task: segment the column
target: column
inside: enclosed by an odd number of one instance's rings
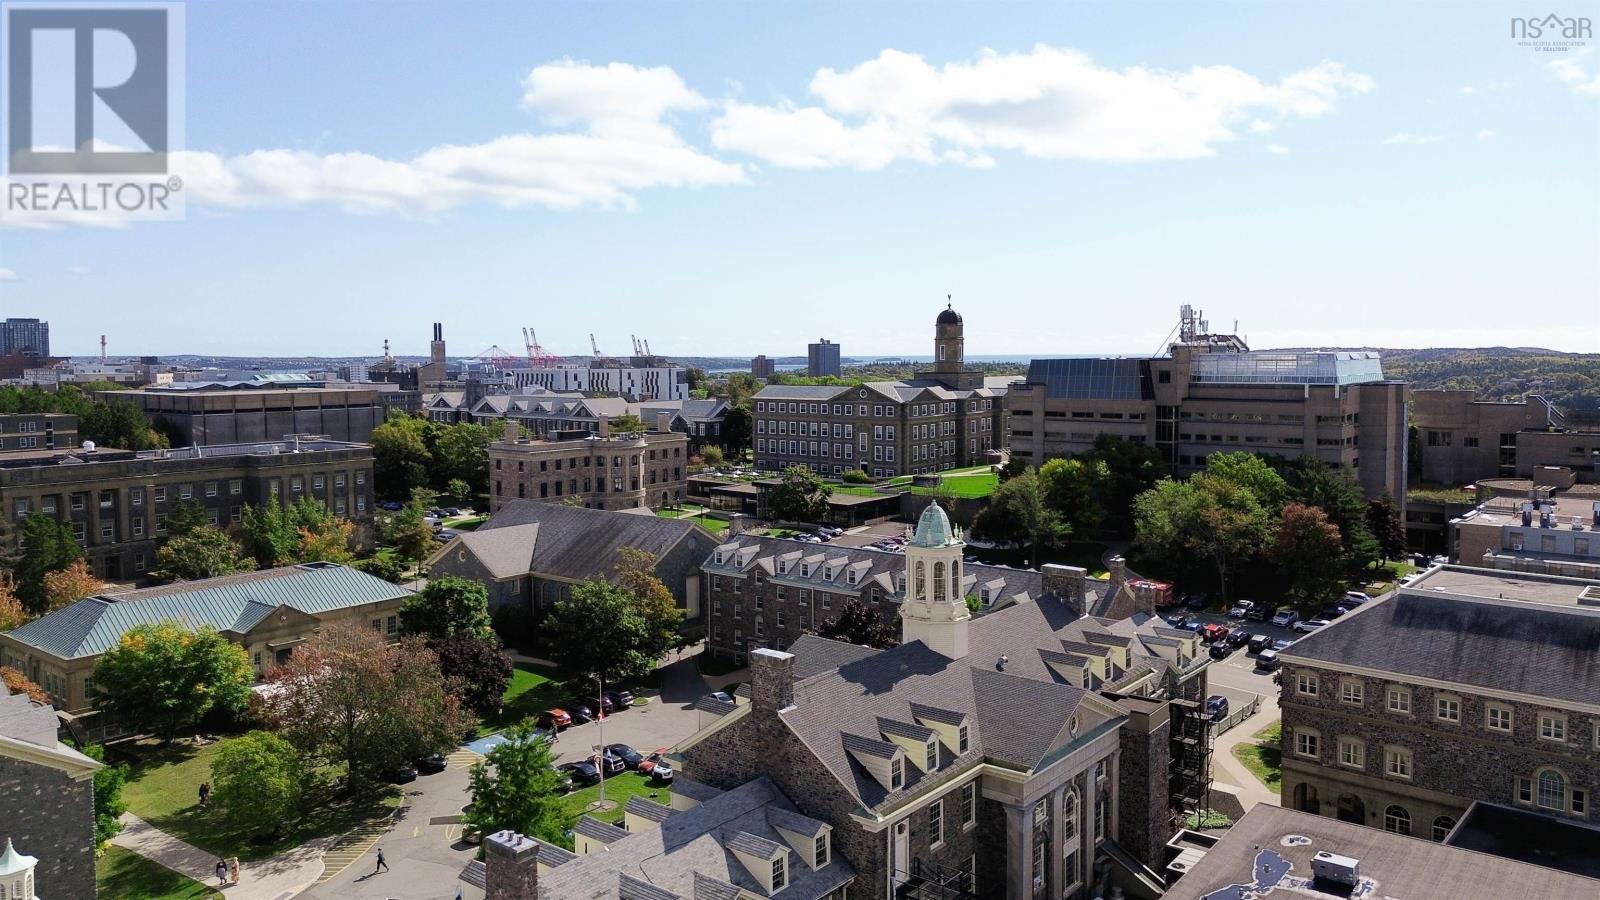
[[[1014,900],[1025,900],[1032,897],[1031,852],[1033,823],[1031,807],[1004,804],[1006,836],[1006,883],[1005,896]]]

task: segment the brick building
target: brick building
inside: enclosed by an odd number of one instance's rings
[[[358,539],[369,537],[372,521],[371,476],[373,460],[370,446],[305,436],[255,443],[171,450],[131,451],[104,448],[27,451],[0,455],[0,544],[15,546],[17,523],[29,513],[41,513],[69,523],[95,575],[106,580],[134,579],[154,566],[156,545],[166,536],[166,519],[180,504],[198,503],[211,523],[223,527],[241,520],[244,506],[276,499],[287,504],[306,496],[324,502],[333,513],[353,521]]]
[[[1282,653],[1283,806],[1424,838],[1443,839],[1476,800],[1578,822],[1594,822],[1592,801],[1600,787],[1600,582],[1447,565],[1305,637]]]
[[[96,894],[93,775],[102,765],[58,740],[59,721],[51,705],[34,702],[26,694],[10,694],[0,686],[0,840],[6,843],[0,862],[0,888],[11,887],[7,897],[49,897],[94,898]],[[18,881],[26,883],[24,892],[14,889]]]
[[[596,431],[553,432],[542,438],[520,438],[516,423],[507,421],[504,437],[489,446],[490,511],[495,513],[511,501],[523,499],[562,503],[576,496],[584,507],[610,510],[666,506],[681,502],[685,496],[688,436],[672,431],[613,433],[608,419],[597,422]]]
[[[78,447],[78,419],[75,415],[52,413],[23,413],[0,415],[0,453],[21,450],[47,450]]]
[[[851,387],[770,385],[754,396],[756,467],[775,471],[799,464],[826,475],[839,475],[848,469],[860,469],[876,477],[929,473],[998,461],[998,452],[1004,445],[1004,396],[1010,377],[988,377],[964,364],[964,324],[961,316],[949,307],[936,318],[935,367],[909,380],[866,382]]]

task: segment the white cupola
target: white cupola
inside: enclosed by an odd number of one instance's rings
[[[15,849],[8,836],[4,853],[0,855],[0,896],[10,900],[37,900],[34,890],[34,871],[38,862],[36,858],[19,853]]]
[[[938,503],[930,503],[920,516],[913,538],[905,547],[906,585],[901,611],[903,643],[921,641],[932,650],[952,659],[963,659],[968,653],[968,631],[971,615],[961,590],[961,562],[965,545]]]

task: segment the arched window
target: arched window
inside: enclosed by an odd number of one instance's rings
[[[926,588],[925,563],[919,560],[915,566],[915,597],[920,600],[926,596]]]
[[[953,596],[964,596],[962,592],[962,582],[960,572],[960,562],[951,562],[951,588]]]
[[[1566,811],[1565,802],[1566,788],[1564,776],[1556,770],[1546,769],[1538,775],[1536,800],[1538,805],[1543,808],[1560,811]]]
[[[945,563],[941,561],[936,561],[933,566],[934,576],[934,598],[935,602],[943,602],[946,598]]]
[[[1384,815],[1384,827],[1386,831],[1404,835],[1411,835],[1411,818],[1409,812],[1404,808],[1398,805],[1391,805],[1386,808]]]
[[[1075,790],[1069,789],[1064,792],[1062,800],[1062,823],[1061,828],[1064,841],[1075,838],[1077,834],[1078,812],[1078,796]]]
[[[1451,817],[1447,816],[1438,816],[1433,820],[1432,833],[1433,840],[1443,842],[1457,822]]]

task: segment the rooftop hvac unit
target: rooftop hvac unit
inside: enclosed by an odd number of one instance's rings
[[[1326,881],[1354,888],[1359,884],[1359,860],[1325,851],[1318,851],[1312,859],[1312,868],[1315,879]]]

